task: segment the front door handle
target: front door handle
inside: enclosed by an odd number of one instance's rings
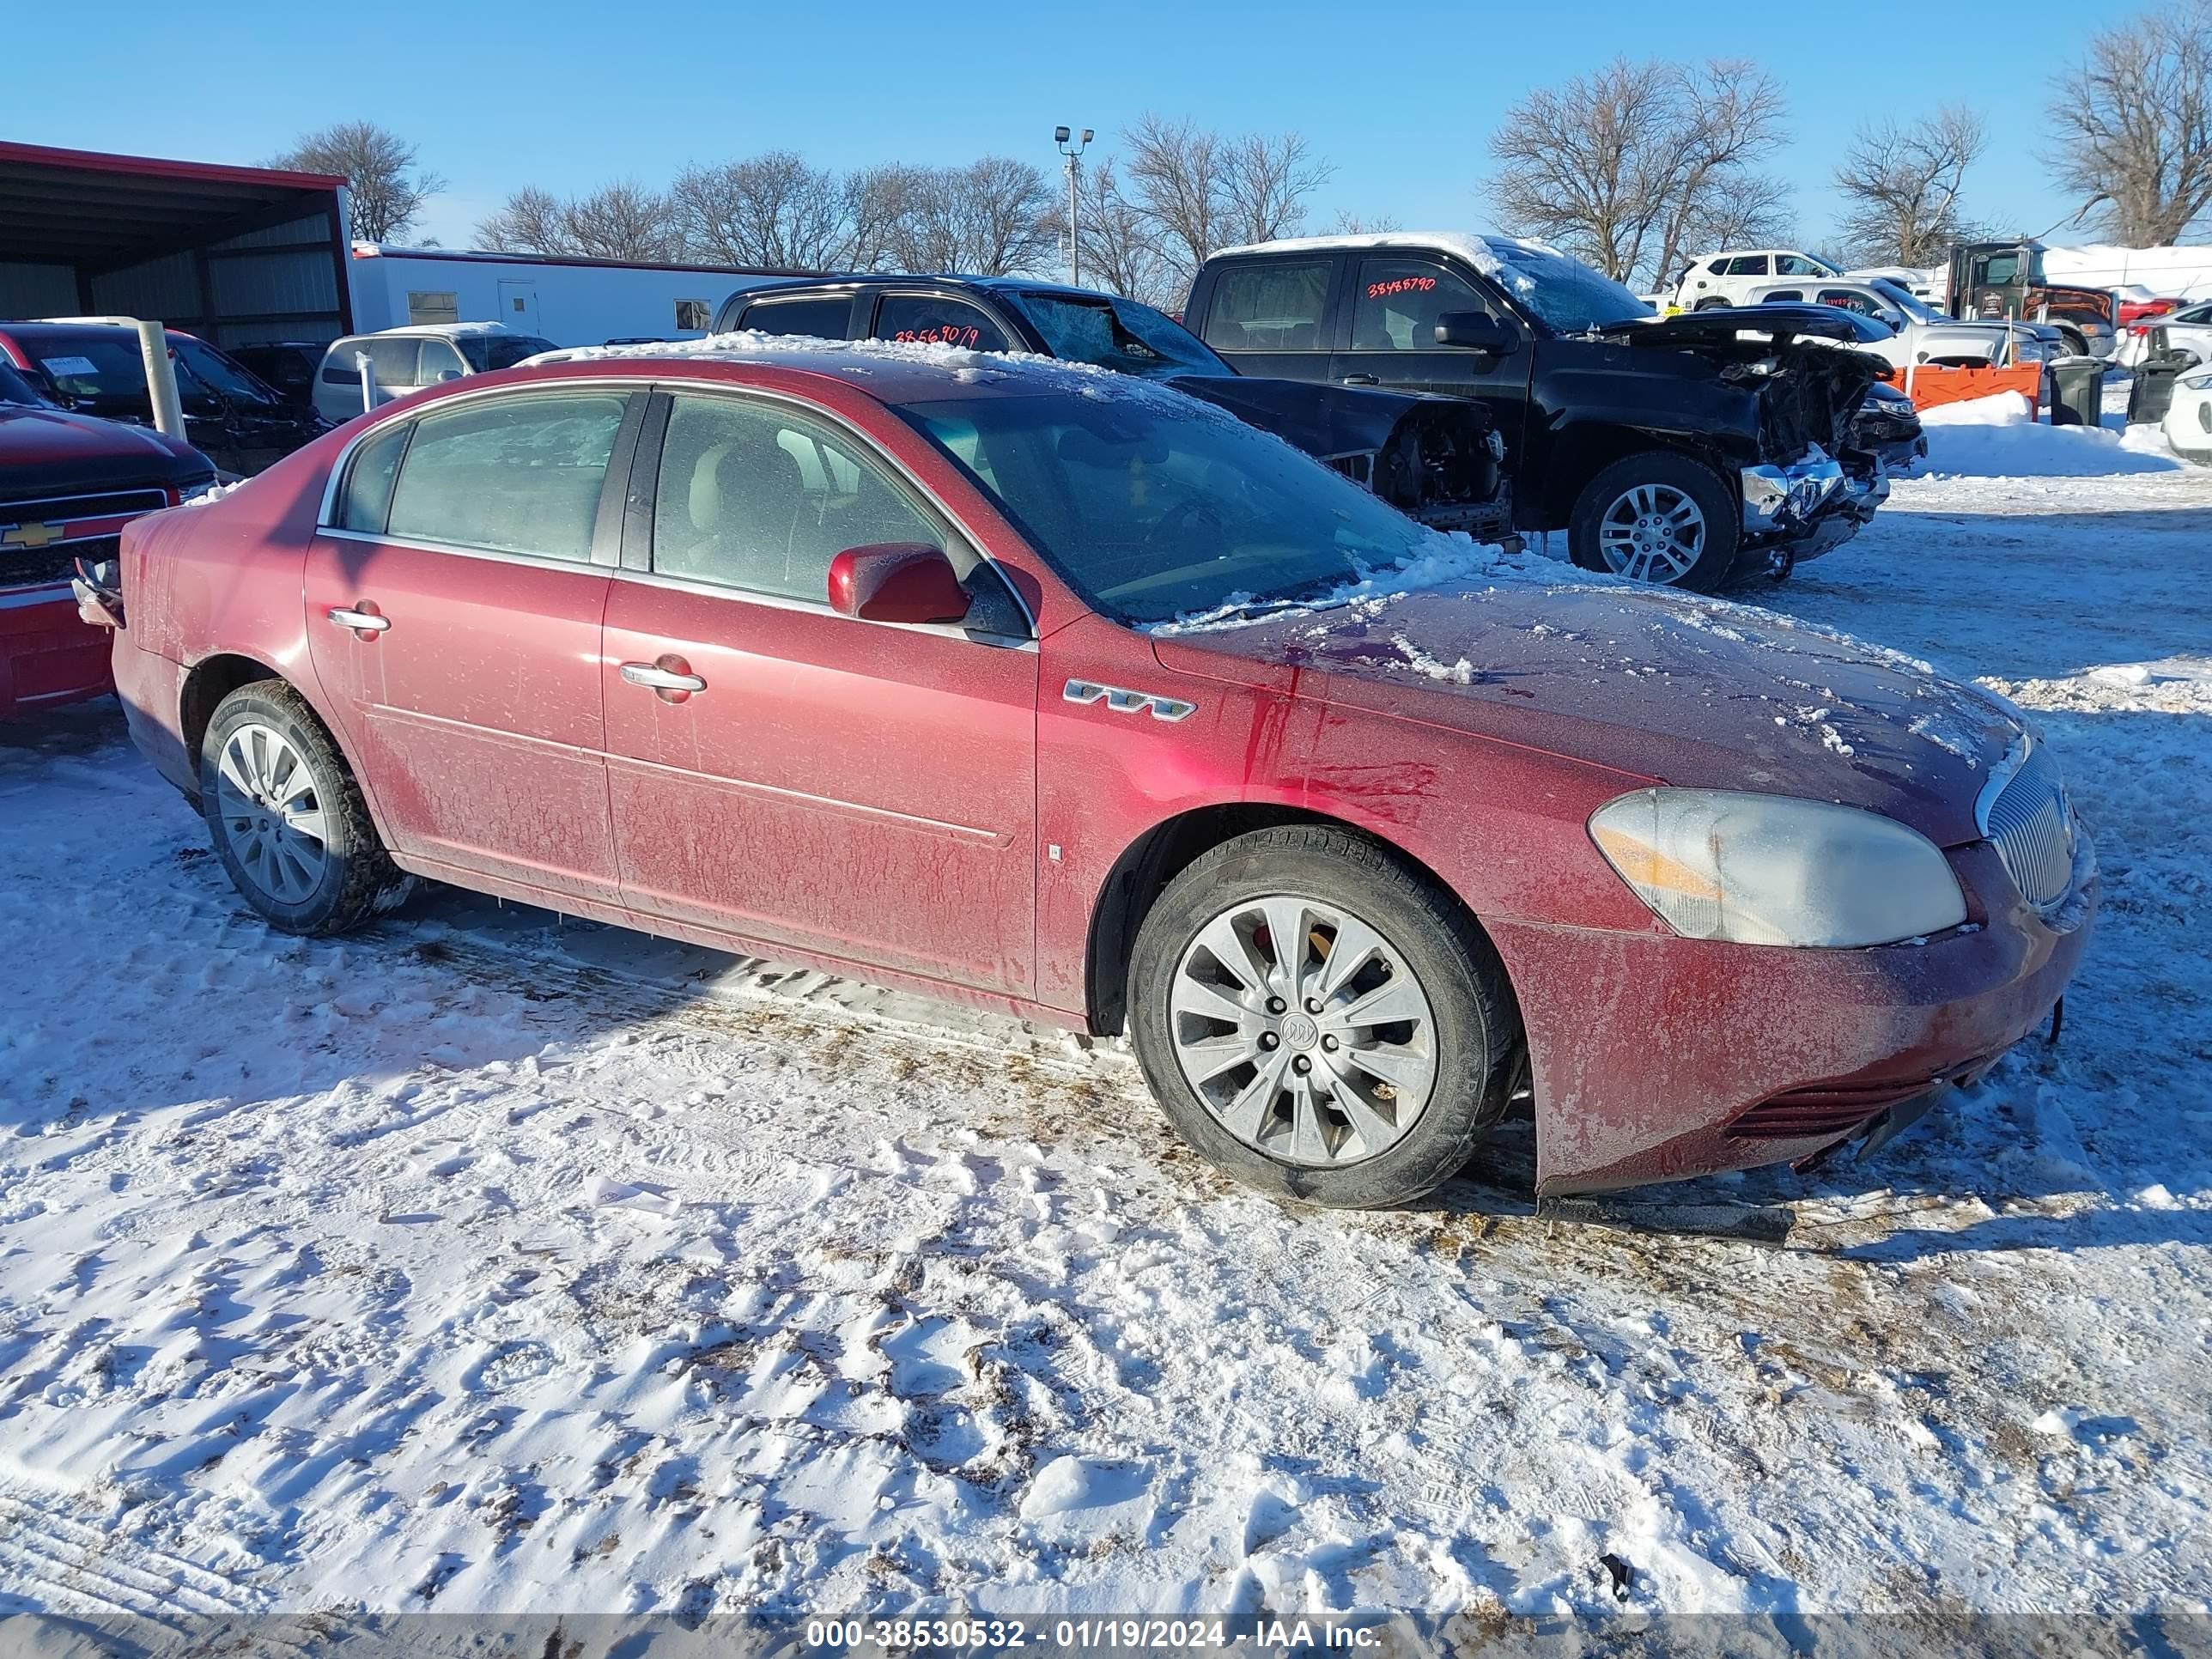
[[[1378,376],[1368,374],[1352,374],[1341,377],[1341,383],[1348,386],[1358,385],[1379,385]]]
[[[679,656],[666,653],[653,663],[625,662],[619,665],[619,674],[625,682],[654,690],[665,702],[680,702],[705,690],[708,684],[704,678],[690,672],[689,664]]]
[[[391,628],[392,620],[380,613],[372,603],[364,601],[360,607],[334,607],[326,611],[328,620],[333,623],[352,630],[361,638],[371,639]]]

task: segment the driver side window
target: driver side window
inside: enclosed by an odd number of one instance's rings
[[[920,542],[945,547],[959,566],[962,556],[946,544],[949,538],[855,444],[823,424],[788,410],[723,398],[675,394],[660,461],[654,514],[653,570],[812,604],[824,603],[829,564],[845,548],[872,544]]]
[[[1476,311],[1495,317],[1494,309],[1472,285],[1444,266],[1426,260],[1392,258],[1362,260],[1355,296],[1352,349],[1355,350],[1436,350],[1435,328],[1437,318],[1449,312]]]

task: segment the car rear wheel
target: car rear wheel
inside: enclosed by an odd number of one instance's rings
[[[199,764],[201,804],[215,849],[240,894],[270,925],[288,933],[314,934],[345,932],[402,900],[412,884],[392,862],[379,841],[362,797],[341,754],[303,697],[279,680],[254,682],[231,693],[217,708],[203,738]]]
[[[1337,1207],[1375,1207],[1419,1200],[1458,1170],[1505,1104],[1520,1049],[1521,1025],[1503,968],[1488,940],[1446,891],[1377,842],[1332,827],[1297,825],[1254,832],[1213,848],[1175,877],[1146,915],[1133,952],[1128,991],[1133,1045],[1152,1090],[1181,1137],[1220,1167],[1258,1188]]]
[[[1698,462],[1662,450],[1626,457],[1600,471],[1578,495],[1570,519],[1570,550],[1577,565],[1636,580],[1707,593],[1724,583],[1734,563],[1740,538],[1738,510],[1715,473]]]

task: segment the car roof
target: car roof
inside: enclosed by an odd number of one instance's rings
[[[450,338],[489,335],[510,336],[515,337],[542,337],[511,329],[501,323],[487,321],[445,324],[400,325],[384,330],[363,331],[343,337],[347,339],[400,337]]]
[[[815,341],[801,337],[721,336],[703,340],[565,349],[539,355],[501,376],[520,374],[533,379],[569,365],[604,365],[673,377],[705,370],[710,378],[741,380],[751,378],[744,370],[774,370],[851,387],[879,402],[894,404],[935,399],[1024,396],[1054,391],[1079,392],[1088,398],[1172,396],[1143,378],[1084,364],[1018,353],[980,353],[943,345],[867,341]]]
[[[861,287],[938,285],[968,288],[989,292],[1036,292],[1097,300],[1127,298],[1094,289],[1033,277],[941,272],[872,273],[839,273],[817,277],[758,283],[733,290],[732,297],[803,296],[805,291]]]
[[[0,331],[24,339],[99,333],[122,334],[136,339],[136,328],[125,323],[95,319],[76,321],[66,319],[35,319],[21,321],[0,321]],[[198,337],[176,328],[166,328],[167,336],[191,339],[202,344]]]

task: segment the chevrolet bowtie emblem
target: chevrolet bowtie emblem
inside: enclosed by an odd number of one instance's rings
[[[62,538],[64,526],[58,524],[39,522],[23,524],[0,534],[0,544],[31,549],[40,549]]]

